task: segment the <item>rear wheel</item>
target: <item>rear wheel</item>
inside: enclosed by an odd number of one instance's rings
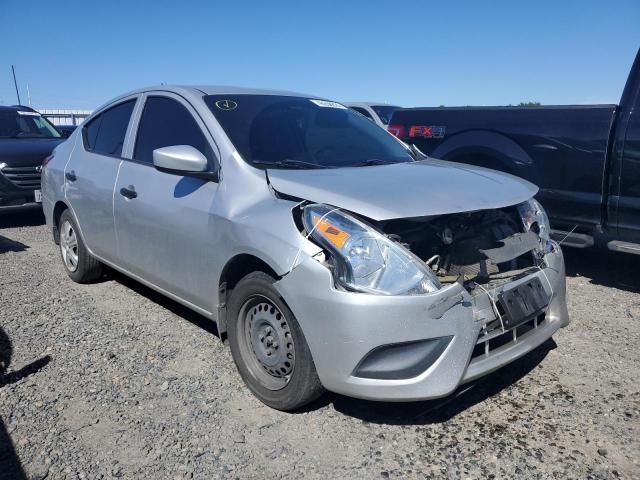
[[[232,355],[243,380],[256,396],[267,405],[280,410],[293,410],[301,407],[319,397],[324,390],[317,375],[311,354],[301,329],[293,314],[273,286],[275,280],[270,276],[262,272],[254,272],[243,278],[232,291],[229,300],[229,325],[228,334]]]
[[[98,279],[102,274],[102,264],[88,252],[80,235],[75,221],[69,210],[65,210],[62,214],[59,221],[59,241],[62,260],[69,277],[75,281],[81,283],[89,282]]]

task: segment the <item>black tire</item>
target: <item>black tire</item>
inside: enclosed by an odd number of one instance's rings
[[[61,215],[58,226],[60,249],[62,261],[66,271],[70,278],[76,282],[81,283],[86,283],[94,281],[101,277],[103,272],[103,265],[94,257],[88,251],[81,236],[77,225],[73,216],[69,210],[65,210]],[[65,244],[67,238],[71,238],[71,233],[75,239],[75,249],[70,243]],[[73,257],[75,253],[75,260],[69,260]]]
[[[231,352],[239,372],[245,383],[260,401],[277,410],[289,411],[298,409],[318,398],[324,391],[317,374],[310,350],[303,333],[295,317],[273,286],[275,280],[264,272],[253,272],[240,280],[231,293],[228,302],[228,336]],[[278,370],[267,372],[271,366],[265,366],[256,350],[264,347],[265,342],[256,338],[262,335],[251,335],[259,322],[265,323],[265,319],[255,320],[252,312],[257,312],[258,305],[264,308],[264,314],[276,319],[283,329],[272,333],[277,340],[286,336],[285,345],[277,345],[272,353],[282,359],[283,354],[292,361],[291,372],[283,376]],[[265,355],[269,355],[268,350],[263,353],[262,359],[269,360]],[[271,304],[274,308],[267,312],[266,304]],[[286,350],[277,351],[279,347]],[[272,337],[268,333],[267,340]],[[274,373],[282,376],[277,377]]]

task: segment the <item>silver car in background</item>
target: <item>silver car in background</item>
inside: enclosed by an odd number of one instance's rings
[[[98,280],[106,264],[215,321],[221,337],[227,336],[233,358],[244,381],[261,401],[279,410],[297,409],[318,397],[324,389],[361,398],[392,401],[419,400],[447,396],[459,386],[491,372],[534,349],[567,323],[563,256],[558,245],[549,239],[548,219],[534,197],[536,186],[500,172],[428,158],[340,103],[294,93],[218,87],[159,87],[138,90],[117,98],[95,111],[48,160],[42,171],[43,207],[68,275],[78,283]]]
[[[398,106],[380,103],[351,102],[349,103],[345,103],[344,105],[361,114],[373,122],[385,129],[387,128],[390,122],[393,112],[398,109],[403,108]]]

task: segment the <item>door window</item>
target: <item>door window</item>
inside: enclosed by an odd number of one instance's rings
[[[127,129],[136,100],[130,100],[110,108],[93,119],[89,123],[84,129],[85,147],[90,151],[101,154],[120,157],[121,155]]]
[[[134,159],[141,162],[151,164],[153,163],[153,150],[164,147],[178,145],[190,145],[198,150],[211,160],[212,154],[209,144],[200,128],[191,114],[182,104],[170,98],[157,96],[147,98],[138,130],[134,154]]]

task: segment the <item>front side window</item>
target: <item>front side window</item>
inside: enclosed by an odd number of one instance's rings
[[[205,97],[205,101],[244,160],[258,168],[332,168],[408,162],[413,160],[406,148],[387,132],[354,111],[334,102],[294,96],[241,94],[243,95],[210,95]]]
[[[197,149],[208,158],[212,158],[211,148],[202,131],[189,111],[180,103],[170,98],[157,96],[147,98],[138,130],[134,155],[134,159],[141,162],[151,164],[153,163],[153,150],[164,147],[179,145],[189,145]]]
[[[121,157],[126,133],[136,100],[131,100],[117,105],[103,112],[91,120],[84,129],[85,143],[87,150],[100,154]]]
[[[33,111],[7,110],[2,110],[0,113],[0,138],[11,138],[15,139],[28,138],[61,138],[60,134],[53,125],[38,113]]]

